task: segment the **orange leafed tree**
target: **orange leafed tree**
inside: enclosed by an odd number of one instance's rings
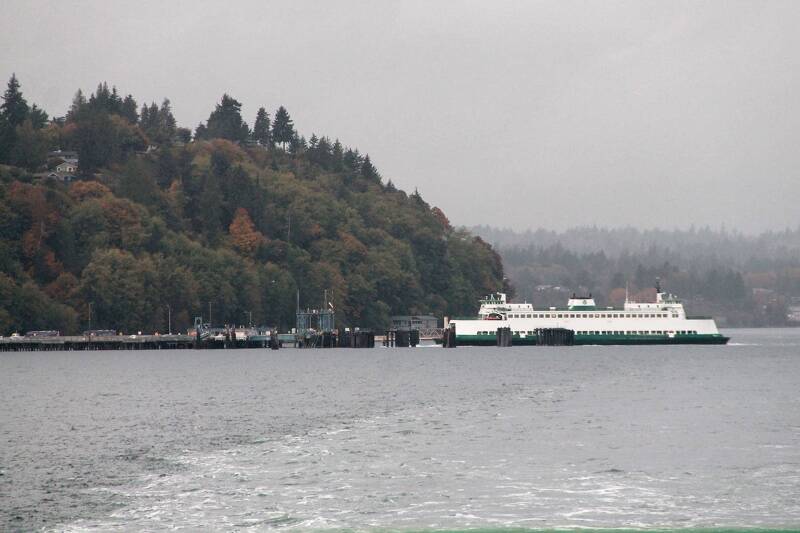
[[[433,215],[442,226],[444,228],[451,231],[452,227],[449,220],[441,209],[437,207],[433,207],[431,210]]]
[[[32,258],[36,255],[46,239],[60,218],[60,211],[54,206],[49,204],[46,197],[45,191],[42,187],[25,184],[15,181],[9,188],[7,197],[12,206],[20,211],[28,214],[31,222],[29,229],[22,236],[22,250],[25,257]]]
[[[79,202],[89,199],[106,197],[111,195],[111,191],[103,184],[93,181],[81,181],[74,181],[70,186],[68,193],[73,199]]]
[[[233,246],[241,253],[250,257],[254,256],[260,246],[266,242],[266,238],[256,228],[247,210],[243,208],[238,208],[229,227],[229,232],[231,236]]]

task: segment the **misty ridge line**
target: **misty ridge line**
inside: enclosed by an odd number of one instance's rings
[[[497,249],[506,250],[530,248],[543,248],[559,246],[570,251],[580,253],[602,253],[613,258],[628,253],[664,252],[674,254],[675,258],[715,256],[718,260],[738,265],[754,256],[764,259],[781,259],[800,261],[800,222],[795,229],[769,230],[754,235],[724,228],[714,229],[707,227],[680,229],[641,229],[628,226],[619,228],[612,227],[578,226],[561,231],[543,228],[522,231],[481,225],[464,227],[468,231],[479,236]]]
[[[655,297],[653,285],[660,278],[663,287],[682,298],[693,313],[713,316],[723,327],[788,326],[800,324],[800,228],[752,235],[707,228],[683,230],[577,227],[560,232],[544,229],[519,232],[479,225],[470,229],[500,254],[516,300],[531,301],[543,306],[559,306],[572,292],[592,293],[600,305],[622,305],[630,288],[632,300],[651,302]]]

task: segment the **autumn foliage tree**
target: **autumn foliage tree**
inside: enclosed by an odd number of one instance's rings
[[[229,232],[232,244],[234,248],[247,257],[254,257],[258,251],[266,242],[265,236],[257,230],[251,218],[246,209],[242,208],[238,208],[229,227]]]

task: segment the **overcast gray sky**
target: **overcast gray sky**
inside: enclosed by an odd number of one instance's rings
[[[142,102],[170,97],[180,125],[197,126],[225,91],[239,99],[251,126],[258,106],[286,105],[302,135],[324,134],[369,153],[383,175],[408,191],[416,187],[431,204],[441,206],[455,224],[558,229],[579,225],[661,227],[724,226],[751,232],[800,224],[800,208],[800,2],[608,2],[376,2],[45,2],[0,0],[0,77],[17,73],[26,97],[54,115],[63,115],[77,87],[90,92],[103,79]]]

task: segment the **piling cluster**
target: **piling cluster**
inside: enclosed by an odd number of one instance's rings
[[[383,346],[388,347],[414,347],[418,345],[420,341],[420,331],[417,329],[392,329],[386,331],[383,342]]]
[[[501,327],[496,329],[496,347],[513,347],[513,335],[512,331],[510,327]]]
[[[451,323],[448,327],[444,329],[442,346],[445,348],[453,348],[457,347],[456,330],[456,323]]]
[[[574,331],[570,329],[560,328],[544,328],[535,330],[537,342],[536,344],[540,346],[570,346],[574,345]]]
[[[310,330],[302,334],[297,334],[296,346],[299,348],[373,348],[375,345],[375,334],[370,330],[338,330],[317,332]]]

